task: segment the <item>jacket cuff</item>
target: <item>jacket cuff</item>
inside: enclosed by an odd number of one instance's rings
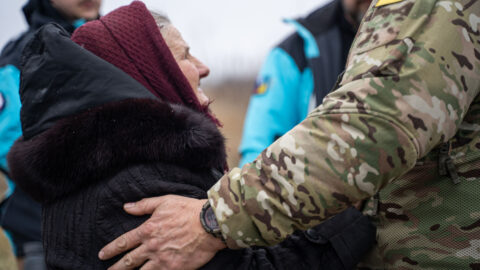
[[[241,189],[241,169],[235,168],[217,182],[208,192],[208,198],[211,206],[214,212],[221,230],[222,235],[229,249],[237,249],[246,248],[250,246],[265,246],[270,244],[264,240],[245,208],[244,194]]]

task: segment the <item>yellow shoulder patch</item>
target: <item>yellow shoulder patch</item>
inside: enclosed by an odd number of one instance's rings
[[[378,7],[386,5],[395,3],[400,2],[405,0],[378,0],[378,1],[375,6],[376,7]]]

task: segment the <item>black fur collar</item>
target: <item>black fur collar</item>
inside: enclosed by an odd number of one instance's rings
[[[182,106],[172,105],[152,99],[129,99],[107,104],[61,120],[51,128],[28,140],[21,138],[15,142],[8,156],[9,167],[13,178],[21,188],[38,201],[47,202],[69,193],[79,188],[107,177],[130,165],[157,162],[174,163],[194,170],[204,168],[221,168],[225,163],[226,155],[223,137],[213,122],[203,115]]]

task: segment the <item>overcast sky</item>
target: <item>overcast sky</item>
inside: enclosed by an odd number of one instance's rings
[[[316,7],[323,5],[330,0],[244,0],[240,1],[222,0],[145,0],[147,7],[167,14],[189,44],[193,53],[210,67],[211,75],[207,82],[213,82],[228,78],[255,75],[269,49],[277,43],[285,36],[293,31],[292,27],[282,24],[282,18],[293,18],[307,14]],[[0,46],[3,47],[8,40],[27,28],[21,9],[26,0],[2,0],[0,11]],[[103,0],[102,15],[120,6],[130,3],[132,0]]]

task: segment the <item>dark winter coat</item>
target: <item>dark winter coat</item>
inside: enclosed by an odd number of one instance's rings
[[[14,144],[8,158],[12,176],[24,190],[43,205],[43,238],[49,269],[105,269],[120,257],[103,263],[97,259],[98,252],[107,243],[144,222],[148,216],[137,217],[123,212],[122,204],[148,197],[170,194],[206,199],[206,192],[217,180],[225,159],[224,139],[214,123],[204,115],[182,106],[167,104],[155,98],[140,84],[118,69],[71,42],[67,33],[56,25],[48,25],[40,30],[26,49],[23,61],[21,93],[22,99],[22,127],[25,135]],[[375,230],[367,219],[351,208],[346,214],[325,223],[306,234],[299,233],[278,246],[264,249],[222,250],[202,269],[350,269],[373,243]]]

